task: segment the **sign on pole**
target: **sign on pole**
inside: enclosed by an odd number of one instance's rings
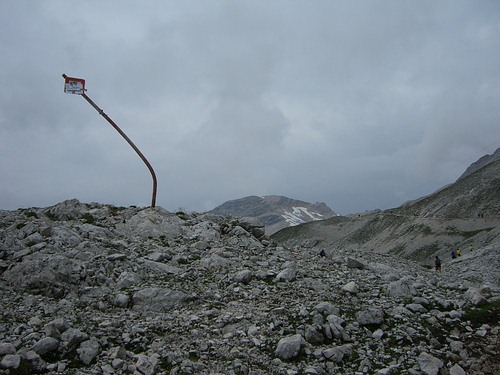
[[[74,94],[78,94],[80,95],[85,93],[85,80],[80,78],[68,77],[66,75],[65,80],[64,93]]]
[[[114,121],[85,94],[85,80],[80,78],[75,78],[66,76],[66,74],[62,74],[63,78],[65,79],[65,83],[64,92],[71,94],[78,94],[82,96],[98,113],[106,119],[129,144],[143,161],[146,165],[150,172],[153,180],[153,187],[152,200],[151,207],[155,207],[156,201],[157,184],[157,180],[156,175],[151,165],[142,153],[137,147],[130,139],[118,126]]]

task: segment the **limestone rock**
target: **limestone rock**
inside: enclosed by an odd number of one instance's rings
[[[285,337],[279,340],[277,347],[275,351],[275,355],[279,358],[285,360],[289,360],[298,357],[301,349],[303,345],[304,340],[300,334],[297,334]]]
[[[384,311],[380,308],[368,308],[361,311],[358,311],[355,315],[356,321],[361,325],[373,325],[371,324],[379,325],[384,323]]]
[[[133,309],[137,311],[156,311],[161,312],[172,308],[187,300],[187,294],[183,292],[166,288],[151,287],[140,290],[135,293],[132,298],[133,304]]]
[[[358,293],[359,289],[359,287],[353,280],[342,287],[342,291],[343,290],[349,293],[354,294]]]
[[[411,297],[416,294],[416,291],[412,284],[411,279],[407,278],[402,278],[402,279],[389,283],[387,290],[388,295],[395,298],[407,298]]]
[[[34,344],[32,348],[33,351],[40,355],[44,355],[50,352],[57,350],[59,345],[59,341],[56,339],[52,337],[46,337],[42,339],[41,339]]]
[[[361,269],[365,269],[366,267],[366,266],[362,261],[349,257],[348,256],[347,263],[347,267],[350,268]]]
[[[77,351],[80,360],[86,365],[88,365],[92,363],[100,353],[100,346],[95,339],[92,339],[82,342]]]
[[[444,364],[441,360],[437,358],[426,352],[423,352],[416,358],[422,372],[427,375],[437,375]]]

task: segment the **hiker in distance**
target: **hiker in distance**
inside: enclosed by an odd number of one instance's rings
[[[435,260],[435,268],[436,272],[441,272],[441,262],[440,258],[436,255]]]

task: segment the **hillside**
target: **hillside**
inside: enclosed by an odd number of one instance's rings
[[[69,200],[51,207],[0,211],[0,374],[143,374],[254,374],[415,374],[498,374],[500,293],[498,271],[499,247],[485,247],[444,265],[441,274],[411,261],[356,247],[322,251],[309,241],[291,248],[272,241],[255,220],[229,218],[210,214],[199,215],[173,214],[161,208],[117,207]],[[339,224],[347,218],[331,218]]]
[[[210,211],[210,213],[227,216],[240,217],[252,217],[257,218],[262,221],[265,226],[266,234],[270,235],[284,228],[314,221],[327,219],[338,215],[324,203],[310,203],[281,196],[273,195],[268,196],[252,196],[228,201]]]
[[[323,221],[284,229],[273,235],[273,239],[291,245],[310,243],[327,248],[333,252],[338,249],[358,249],[399,256],[430,264],[436,254],[448,259],[451,250],[459,248],[470,250],[500,244],[500,161],[495,161],[468,175],[434,194],[406,204],[396,209],[344,217],[338,217]]]

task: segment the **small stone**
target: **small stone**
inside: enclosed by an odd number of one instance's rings
[[[380,340],[383,336],[384,335],[384,331],[381,329],[377,329],[377,330],[373,332],[372,337],[373,338],[376,340]]]
[[[353,281],[351,281],[342,287],[342,291],[343,290],[349,293],[354,294],[358,293],[359,289],[358,285]]]

